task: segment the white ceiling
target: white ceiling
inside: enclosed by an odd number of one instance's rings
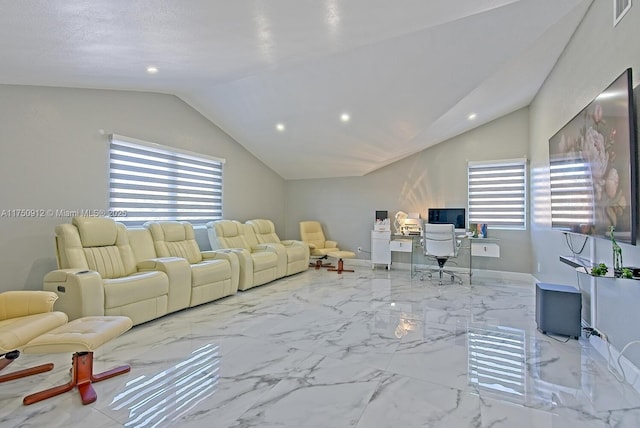
[[[0,83],[150,91],[175,94],[197,109],[285,179],[296,179],[362,175],[525,106],[530,103],[593,0],[404,0],[398,3],[387,0],[100,0],[96,1],[0,0]],[[151,64],[160,70],[153,76],[145,72]],[[346,124],[339,119],[344,111],[352,118]],[[285,124],[285,132],[276,131],[277,122]]]

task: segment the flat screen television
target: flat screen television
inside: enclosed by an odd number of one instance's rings
[[[551,210],[551,221],[553,229],[610,239],[609,229],[613,225],[616,241],[635,245],[637,229],[637,141],[633,97],[631,69],[627,69],[608,87],[554,135],[549,139]]]
[[[453,224],[455,229],[462,231],[466,230],[466,212],[465,208],[429,208],[428,211],[427,222],[433,224]]]

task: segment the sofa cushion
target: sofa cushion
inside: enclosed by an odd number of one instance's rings
[[[280,239],[276,233],[274,225],[270,220],[262,219],[255,219],[253,220],[247,221],[247,224],[251,225],[257,237],[259,243],[281,243]]]
[[[263,270],[272,268],[277,267],[278,263],[278,257],[276,253],[268,251],[264,251],[260,252],[255,252],[250,255],[253,261],[254,272],[258,272]]]
[[[149,229],[153,239],[157,254],[161,257],[178,257],[186,259],[191,264],[202,262],[202,255],[199,247],[195,239],[195,235],[192,225],[186,222],[149,222],[144,225]]]
[[[118,247],[114,246],[106,246],[102,247],[94,247],[84,248],[85,256],[89,270],[93,270],[99,272],[103,278],[107,279],[123,277],[130,273],[126,270]]]
[[[155,271],[151,271],[134,274],[123,278],[108,279],[104,280],[105,309],[109,309],[123,306],[142,301],[156,298],[163,295],[167,295],[169,291],[169,283],[167,275],[163,272]]]
[[[231,278],[231,265],[225,260],[209,260],[197,264],[191,265],[192,273],[192,286],[195,287],[209,284],[226,280]]]
[[[22,346],[34,338],[43,334],[67,322],[67,315],[62,312],[55,311],[13,318],[0,321],[0,350],[2,353],[17,350]]]
[[[164,240],[168,242],[184,241],[187,239],[185,226],[181,223],[177,222],[173,223],[165,222],[159,224],[161,228],[164,235]]]
[[[111,246],[115,245],[118,233],[116,224],[112,219],[99,217],[74,217],[72,223],[77,227],[82,244],[83,247],[92,247]]]

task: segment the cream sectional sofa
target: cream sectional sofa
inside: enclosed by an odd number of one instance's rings
[[[259,244],[250,226],[234,220],[219,220],[207,223],[207,229],[211,246],[214,249],[228,250],[237,255],[240,265],[240,276],[238,290],[244,290],[270,282],[286,274],[286,255],[282,249],[266,244]]]
[[[191,271],[191,278],[190,307],[235,294],[238,288],[239,274],[239,263],[236,255],[232,252],[214,251],[201,251],[195,239],[195,233],[192,225],[188,222],[167,221],[163,222],[147,222],[144,227],[149,230],[153,241],[157,256],[162,257],[180,257],[186,259],[190,265]]]
[[[74,217],[70,224],[59,224],[55,230],[56,255],[58,268],[44,276],[44,290],[58,294],[55,309],[66,313],[71,320],[87,316],[114,315],[128,316],[137,325],[180,310],[213,301],[285,276],[304,271],[308,268],[309,255],[308,246],[298,241],[280,241],[271,222],[267,220],[252,220],[244,224],[236,221],[224,220],[207,224],[208,238],[214,250],[201,251],[197,243],[193,226],[187,222],[147,222],[143,228],[128,228],[110,218],[98,217]]]
[[[235,293],[238,285],[239,273],[237,257],[231,252],[208,252],[200,253],[201,262],[197,262],[198,256],[194,251],[187,227],[183,227],[184,234],[177,233],[177,229],[164,236],[164,246],[156,244],[149,229],[129,229],[109,218],[74,217],[71,224],[61,224],[56,227],[56,253],[59,269],[48,273],[44,279],[44,290],[55,292],[59,296],[55,309],[67,313],[70,320],[90,315],[121,315],[130,317],[134,324],[140,324],[176,311]],[[183,243],[173,247],[191,248],[187,257],[159,257],[156,248],[168,248],[167,242],[175,242],[177,237],[184,237]]]
[[[259,243],[275,245],[278,248],[280,245],[286,258],[286,276],[292,275],[304,271],[308,269],[310,256],[309,246],[301,241],[293,240],[281,240],[275,231],[275,227],[272,221],[265,219],[256,219],[245,222],[250,225]]]
[[[281,241],[275,232],[275,227],[270,220],[260,219],[250,220],[243,224],[237,221],[224,219],[206,223],[210,246],[220,251],[224,250],[233,251],[238,255],[240,266],[240,279],[238,289],[244,290],[273,281],[280,278],[302,272],[307,270],[309,266],[309,246],[299,241],[291,240]]]

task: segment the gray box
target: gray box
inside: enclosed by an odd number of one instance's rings
[[[536,283],[536,321],[538,329],[543,333],[552,333],[579,338],[581,334],[581,313],[582,305],[581,292],[572,286],[555,284],[541,283]]]

